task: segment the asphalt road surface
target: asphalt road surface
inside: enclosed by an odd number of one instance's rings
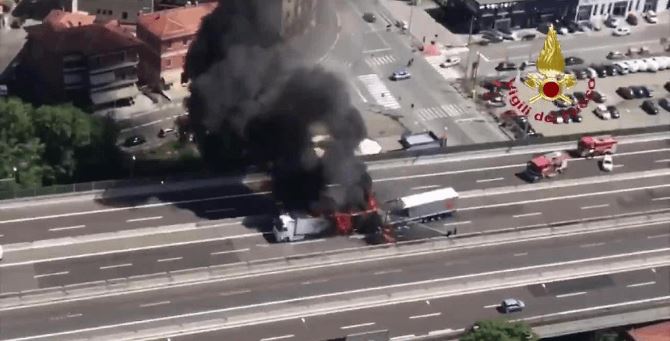
[[[0,243],[5,244],[141,228],[246,216],[273,212],[275,205],[267,191],[254,192],[245,186],[232,186],[163,194],[153,197],[135,197],[110,200],[75,202],[3,209],[0,224]],[[525,164],[534,155],[526,154],[465,161],[398,167],[371,171],[375,191],[380,202],[433,188],[450,186],[460,191],[526,184],[514,174],[524,170]],[[670,151],[667,140],[621,145],[615,157],[616,168],[614,173],[634,172],[667,168],[670,163]],[[572,179],[602,175],[596,160],[574,159],[569,164],[568,171],[555,180]],[[250,226],[250,230],[256,230],[256,226]]]
[[[407,285],[419,281],[499,270],[513,271],[521,267],[562,263],[567,261],[667,248],[669,225],[664,225],[595,233],[578,236],[521,242],[421,255],[409,255],[405,257],[353,264],[341,264],[325,268],[313,268],[297,272],[269,274],[236,280],[222,281],[77,301],[0,311],[0,338],[7,339],[22,336],[41,335],[149,319],[221,309],[233,311],[256,308],[260,304],[271,307],[282,300],[293,299],[299,302],[309,296],[334,295],[345,297],[353,290],[381,290],[390,285]],[[443,310],[445,321],[436,320],[415,325],[411,332],[450,328],[461,328],[479,318],[493,317],[497,314],[489,306],[509,296],[525,299],[529,307],[526,313],[515,316],[523,317],[644,298],[668,295],[668,268],[663,268],[622,275],[605,275],[595,279],[575,279],[471,296],[455,299],[470,303],[459,305],[459,316]],[[379,316],[369,311],[349,312],[349,322],[340,321],[332,325],[337,328],[357,323],[378,322],[365,320]],[[410,303],[407,309],[393,310],[396,318],[432,313],[414,309]],[[267,337],[273,336],[274,328],[244,328],[268,332]],[[391,328],[394,333],[409,334],[401,325]],[[229,338],[233,340],[252,340],[247,336]],[[325,330],[318,335],[331,335],[332,331]],[[429,309],[443,309],[431,303]],[[602,260],[603,265],[610,261]]]

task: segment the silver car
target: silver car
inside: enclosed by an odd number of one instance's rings
[[[503,313],[507,313],[518,312],[522,311],[525,307],[525,303],[522,301],[518,299],[513,298],[509,298],[504,300],[503,300],[500,306],[501,309]]]

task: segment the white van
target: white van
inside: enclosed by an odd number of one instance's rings
[[[670,57],[658,56],[659,57],[655,57],[649,58],[653,61],[658,64],[658,70],[664,70],[669,68],[670,66]]]
[[[630,71],[628,65],[624,62],[616,62],[612,65],[618,70],[616,71],[622,75],[628,74]]]
[[[629,73],[634,73],[639,71],[639,65],[632,60],[628,60],[621,63],[625,64],[628,67],[629,71]]]
[[[638,70],[639,72],[643,72],[647,71],[649,66],[644,61],[640,59],[637,59],[632,61],[634,64],[638,66]]]
[[[659,64],[656,62],[651,58],[647,58],[642,60],[646,65],[647,67],[647,71],[652,72],[657,72],[659,69]]]

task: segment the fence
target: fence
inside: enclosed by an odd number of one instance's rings
[[[239,172],[224,174],[214,174],[204,171],[194,171],[175,175],[167,175],[163,177],[109,180],[28,188],[14,188],[6,190],[0,190],[0,200],[13,199],[48,195],[95,191],[102,191],[110,189],[143,185],[159,185],[163,182],[172,182],[196,179],[214,178],[224,176],[240,176],[245,172]],[[376,155],[367,156],[361,159],[367,162],[379,161],[454,153],[477,151],[499,148],[509,148],[560,142],[576,141],[586,133],[549,137],[539,139],[531,139],[497,142],[428,149],[412,151],[392,151]],[[597,134],[607,134],[621,136],[649,133],[670,132],[670,125],[661,125],[657,126],[597,132]],[[253,166],[248,171],[254,171]]]

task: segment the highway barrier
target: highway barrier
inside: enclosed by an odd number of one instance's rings
[[[467,294],[547,283],[578,278],[602,275],[670,265],[670,248],[643,251],[630,255],[613,255],[553,264],[529,266],[523,268],[492,271],[486,273],[465,275],[448,278],[440,278],[403,284],[366,288],[337,293],[332,293],[288,299],[272,302],[259,303],[248,306],[236,306],[192,313],[129,322],[117,325],[103,326],[81,331],[67,331],[68,335],[99,340],[114,339],[142,340],[171,337],[199,332],[253,325],[314,316],[414,302]],[[666,296],[651,301],[670,301],[670,296]]]
[[[250,168],[250,172],[240,172],[223,175],[204,172],[197,172],[161,177],[102,181],[22,189],[0,190],[0,208],[16,202],[32,201],[37,197],[56,200],[70,199],[74,196],[81,200],[121,197],[136,195],[145,195],[169,192],[187,188],[191,189],[204,188],[211,186],[233,184],[243,184],[268,179],[264,174],[252,173],[256,168]],[[577,140],[583,134],[540,139],[490,143],[411,151],[388,152],[363,158],[370,170],[393,166],[437,162],[450,158],[455,160],[488,157],[492,152],[507,155],[544,152],[556,149],[573,149]],[[668,133],[670,126],[654,126],[656,127],[628,129],[609,133],[619,137],[621,144],[642,140],[667,138],[667,135],[654,133]],[[645,136],[630,136],[643,133]]]
[[[452,239],[443,237],[424,240],[336,250],[280,257],[158,273],[86,283],[0,294],[0,310],[4,310],[63,301],[86,299],[98,296],[104,296],[190,285],[247,278],[367,262],[385,259],[410,257],[442,252],[491,246],[503,243],[515,243],[552,238],[631,228],[643,228],[650,225],[667,224],[670,220],[670,213],[656,213],[638,217],[616,217],[600,221],[579,223],[560,226],[547,226],[528,230],[522,229],[491,235],[474,236],[470,238]]]

